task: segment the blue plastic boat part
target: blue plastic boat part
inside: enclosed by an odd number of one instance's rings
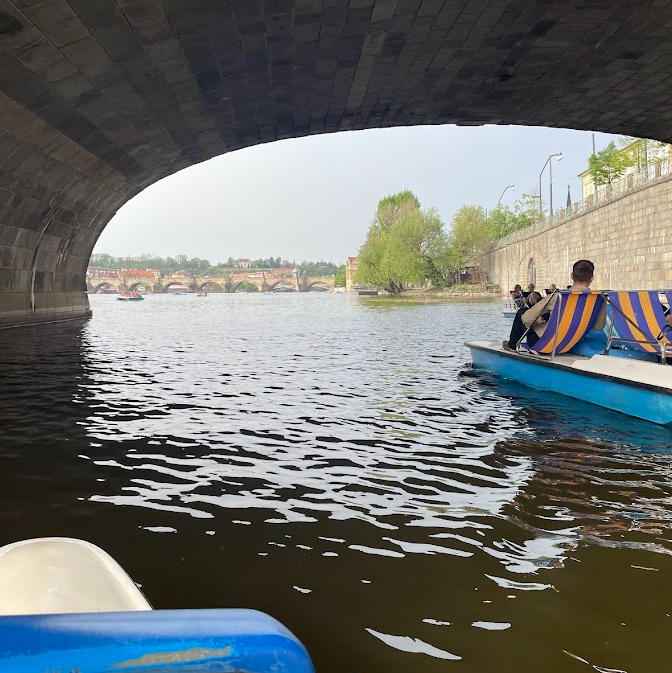
[[[237,672],[254,673],[315,673],[309,655],[298,639],[280,623],[261,612],[243,609],[223,609],[219,610],[180,610],[58,614],[0,617],[0,672],[5,673],[140,673],[162,671],[173,673]]]
[[[314,673],[309,655],[296,637],[270,616],[254,610],[240,609],[154,611],[133,581],[113,558],[97,546],[83,540],[53,537],[19,541],[0,548],[0,673],[138,673],[162,671],[176,673],[218,672],[239,673]]]
[[[672,371],[667,366],[655,363],[600,355],[585,357],[570,355],[559,356],[552,360],[536,355],[519,354],[503,350],[500,342],[477,341],[465,344],[470,348],[474,367],[487,370],[505,378],[511,379],[540,390],[558,393],[662,425],[672,424]]]

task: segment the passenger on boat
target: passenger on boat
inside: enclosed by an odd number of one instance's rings
[[[546,296],[550,296],[554,292],[556,291],[557,287],[555,283],[551,283],[549,287],[546,290]]]
[[[520,284],[516,284],[513,290],[509,293],[511,301],[513,305],[517,310],[523,307],[525,303],[525,300],[523,295],[522,288]]]
[[[527,343],[531,346],[543,335],[547,326],[548,320],[557,300],[558,293],[555,293],[536,302],[530,309],[521,313],[519,324],[515,319],[508,342],[503,342],[503,348],[506,350],[515,348],[527,329],[529,329]],[[571,276],[573,283],[568,289],[579,291],[589,289],[594,277],[594,264],[588,260],[579,260],[573,266]],[[597,331],[602,331],[606,323],[606,303],[596,320],[592,330]]]
[[[531,293],[535,291],[535,286],[532,282],[527,286],[527,290],[522,293],[525,298],[527,298]]]
[[[541,295],[537,292],[532,292],[527,298],[526,303],[517,312],[514,318],[509,341],[504,341],[503,346],[505,350],[515,350],[518,341],[523,335],[527,329],[522,321],[522,315],[542,299]]]

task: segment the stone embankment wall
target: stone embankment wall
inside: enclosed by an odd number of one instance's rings
[[[570,283],[569,274],[574,261],[585,258],[594,262],[596,269],[593,287],[597,289],[656,289],[672,287],[672,176],[668,176],[619,195],[612,200],[564,220],[512,233],[497,243],[489,259],[489,274],[491,281],[498,283],[505,292],[517,283],[526,285],[530,282],[532,266],[536,268],[536,283],[538,287],[547,287],[551,282],[563,287]]]

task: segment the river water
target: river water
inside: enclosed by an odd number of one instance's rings
[[[92,296],[93,319],[0,331],[0,544],[36,536],[63,535],[85,538],[101,546],[121,562],[156,608],[249,607],[266,611],[286,624],[308,646],[319,673],[485,673],[489,671],[664,673],[671,669],[672,578],[672,431],[557,396],[544,395],[472,370],[464,339],[508,333],[499,302],[428,302],[313,293],[269,295],[151,296],[144,302],[122,303],[109,296]]]

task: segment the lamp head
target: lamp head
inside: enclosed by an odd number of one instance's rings
[[[555,155],[557,161],[561,161],[563,158],[563,154],[561,153],[559,153]]]

